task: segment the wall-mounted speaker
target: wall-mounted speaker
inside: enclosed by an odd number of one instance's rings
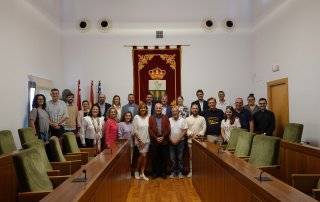
[[[206,17],[203,21],[202,19],[202,28],[206,30],[206,31],[210,31],[214,30],[216,26],[216,23],[214,19],[215,18],[209,17],[207,19]]]
[[[235,28],[235,24],[234,20],[228,18],[224,20],[223,25],[226,30],[233,31]]]
[[[156,33],[156,38],[159,39],[163,38],[164,36],[164,32],[161,30],[157,30]]]
[[[82,19],[81,21],[80,19],[77,25],[77,27],[81,32],[85,32],[89,30],[90,25],[88,20],[86,19]]]
[[[98,25],[97,25],[99,30],[103,32],[105,32],[111,29],[111,20],[106,18],[103,18],[98,21]]]

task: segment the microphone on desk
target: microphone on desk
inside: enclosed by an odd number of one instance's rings
[[[262,181],[262,175],[264,172],[262,169],[259,176],[259,181]]]
[[[84,178],[86,181],[87,177],[86,174],[87,172],[85,168],[82,172],[84,173]]]

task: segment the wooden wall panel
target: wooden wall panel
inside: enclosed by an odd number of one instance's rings
[[[1,202],[10,201],[14,202],[16,201],[17,193],[17,180],[13,163],[12,155],[10,154],[6,154],[4,155],[0,155],[0,200]]]

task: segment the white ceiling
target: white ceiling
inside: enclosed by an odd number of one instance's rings
[[[227,18],[231,18],[235,20],[239,26],[249,28],[258,23],[264,17],[283,3],[290,0],[156,0],[70,0],[26,0],[40,10],[53,18],[59,18],[63,25],[73,24],[79,20],[85,18],[94,21],[103,17],[109,17],[113,22],[120,23],[193,23],[198,22],[207,17],[214,17],[217,21],[221,21]]]

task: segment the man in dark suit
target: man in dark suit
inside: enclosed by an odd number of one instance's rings
[[[162,109],[162,114],[167,116],[168,118],[172,117],[172,112],[171,107],[168,103],[168,97],[169,96],[165,95],[164,96],[163,95],[161,99]]]
[[[198,106],[200,116],[201,115],[203,115],[204,111],[208,110],[208,103],[205,99],[204,101],[204,93],[202,89],[198,89],[200,90],[197,90],[196,95],[198,99],[199,100],[197,100],[193,102],[192,101],[191,107],[193,104],[197,104]]]
[[[100,107],[101,112],[102,113],[100,114],[106,118],[107,113],[109,109],[111,106],[111,104],[107,103],[106,100],[106,95],[104,94],[100,94],[98,98],[98,103]]]
[[[146,103],[148,111],[148,115],[150,116],[154,114],[154,109],[155,105],[153,101],[153,95],[150,93],[148,93],[146,97]]]

